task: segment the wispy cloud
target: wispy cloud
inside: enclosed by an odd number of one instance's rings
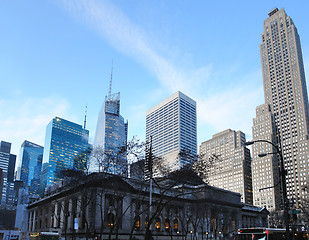
[[[255,107],[259,104],[257,100],[261,98],[260,97],[262,92],[262,87],[253,92],[248,92],[243,88],[236,89],[232,89],[227,92],[222,92],[214,95],[206,99],[201,100],[198,105],[198,111],[199,119],[202,123],[207,124],[213,127],[216,132],[224,130],[230,128],[234,130],[240,130],[250,135],[251,135],[252,118],[255,116]],[[206,140],[203,135],[200,137],[202,142]],[[210,137],[209,133],[200,133]]]
[[[114,48],[138,61],[157,77],[161,84],[172,92],[179,90],[189,89],[193,87],[191,83],[198,83],[202,79],[208,76],[212,66],[206,66],[190,72],[185,71],[175,66],[175,64],[167,59],[155,49],[153,42],[142,29],[128,18],[127,18],[123,12],[108,1],[86,0],[63,0],[62,2],[67,9],[79,19],[84,20],[88,25],[97,30],[99,34],[111,44]]]
[[[19,149],[23,141],[26,140],[32,141],[38,144],[44,145],[45,132],[47,124],[50,122],[53,117],[57,116],[66,117],[72,120],[76,120],[74,116],[69,116],[68,112],[70,105],[66,99],[55,96],[51,96],[44,98],[32,98],[22,99],[18,98],[10,99],[0,99],[0,112],[2,113],[0,116],[0,127],[1,139],[12,143],[12,153],[19,154]]]
[[[225,71],[235,71],[231,62],[230,68],[224,69],[225,73],[219,73],[210,62],[208,65],[193,69],[189,67],[184,68],[174,61],[163,56],[169,55],[163,54],[155,48],[153,42],[143,30],[138,25],[134,23],[118,8],[108,1],[86,0],[62,0],[63,5],[68,9],[79,19],[81,19],[94,29],[117,50],[139,62],[157,77],[163,87],[170,92],[174,92],[180,90],[192,97],[198,102],[198,118],[201,125],[209,124],[216,130],[224,130],[221,128],[238,128],[234,130],[241,130],[251,132],[252,117],[261,94],[261,89],[248,88],[230,84],[231,88],[224,87],[222,82],[216,82],[220,77],[227,78],[228,73]],[[138,106],[135,110],[140,112],[138,116],[145,115],[145,105]],[[211,92],[211,89],[216,89],[216,85],[221,85],[222,93],[217,93]],[[247,76],[249,82],[252,76]]]
[[[208,139],[204,137],[204,135],[209,138],[215,133],[229,128],[236,130],[240,130],[246,133],[247,137],[250,138],[252,133],[252,121],[255,116],[255,111],[256,107],[264,102],[263,97],[263,84],[260,69],[258,71],[243,75],[239,81],[242,84],[237,84],[233,87],[233,83],[213,93],[208,93],[206,97],[199,95],[198,98],[198,112],[200,127],[207,125],[212,126],[205,129],[211,129],[212,133],[206,132],[199,132],[199,140],[204,141]]]

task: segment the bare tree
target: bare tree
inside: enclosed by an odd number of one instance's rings
[[[126,160],[126,146],[121,146],[117,147],[112,150],[107,150],[100,146],[93,149],[91,155],[91,160],[94,164],[94,165],[97,169],[98,172],[103,172],[107,173],[120,175],[124,176],[128,172],[128,168]]]
[[[103,174],[106,183],[101,185],[97,190],[96,197],[101,221],[100,232],[100,239],[102,239],[104,232],[107,232],[110,240],[114,234],[118,240],[118,232],[121,227],[123,217],[130,208],[132,203],[127,204],[125,209],[122,208],[122,202],[125,196],[123,190],[119,189],[119,181],[117,181],[117,176],[128,176],[128,167],[126,159],[130,161],[136,161],[144,158],[144,150],[145,144],[137,139],[135,136],[133,139],[127,142],[127,144],[116,148],[112,151],[107,151],[102,148],[98,147],[94,149],[91,156],[99,172]],[[108,209],[104,204],[108,204]],[[106,193],[108,188],[108,194]]]
[[[302,213],[301,214],[301,219],[308,229],[309,225],[309,200],[308,196],[309,188],[309,182],[308,180],[306,184],[302,189],[303,193],[303,197],[300,202],[300,206],[299,204]]]
[[[193,165],[193,170],[206,182],[204,183],[208,183],[209,175],[210,174],[212,169],[215,166],[213,165],[222,161],[222,160],[219,155],[213,154],[209,157],[207,158],[202,154],[200,155],[199,155],[198,159]]]
[[[200,232],[202,233],[202,240],[204,235],[203,235],[205,228],[204,230],[205,223],[208,219],[207,220],[208,215],[207,217],[208,210],[204,203],[198,202],[197,202],[191,205],[191,207],[190,212],[192,213],[191,218],[191,222],[193,229],[193,239],[197,239],[197,233]],[[200,229],[201,231],[198,230]]]
[[[100,217],[99,239],[103,239],[104,234],[111,240],[114,236],[117,240],[119,231],[121,229],[123,216],[130,210],[137,201],[141,202],[142,207],[135,211],[129,238],[131,240],[137,227],[137,223],[141,220],[140,216],[147,215],[147,223],[145,226],[145,239],[150,239],[156,223],[162,212],[167,213],[171,203],[180,197],[196,193],[201,190],[187,190],[184,186],[196,180],[198,184],[205,184],[202,180],[196,176],[196,174],[205,180],[208,176],[208,170],[219,157],[213,154],[208,160],[199,155],[193,155],[188,152],[182,151],[179,157],[184,158],[193,164],[184,166],[176,171],[172,172],[169,170],[171,166],[167,166],[163,158],[151,155],[151,172],[156,172],[156,177],[151,177],[153,185],[151,188],[149,179],[144,179],[144,183],[123,178],[117,179],[116,173],[121,176],[128,176],[128,167],[125,158],[131,161],[146,161],[149,156],[145,153],[148,145],[134,138],[125,145],[114,149],[114,151],[106,151],[101,148],[96,148],[91,151],[91,160],[95,163],[97,170],[104,179],[95,189],[95,192],[91,192],[87,187],[79,190],[83,197],[77,199],[76,205],[78,209],[86,209],[87,206],[96,208]],[[74,213],[80,215],[83,222],[81,227],[85,230],[86,236],[95,230],[89,219],[87,210]],[[191,216],[190,220],[184,228],[188,228],[190,223],[196,233],[201,221],[205,221],[205,214],[200,212],[198,216]],[[87,175],[88,169],[84,175],[77,172],[68,171],[70,178],[71,184],[77,184]],[[127,193],[137,200],[128,202],[124,208],[123,202]],[[133,193],[121,188],[132,185]],[[153,199],[150,203],[150,195],[144,194],[151,191],[153,195]],[[120,180],[128,182],[127,186],[120,184]],[[175,170],[179,165],[179,161],[175,161]],[[179,212],[178,217],[179,221],[182,219]],[[173,234],[169,232],[171,239],[173,239]],[[115,171],[115,166],[119,167]]]
[[[51,227],[60,228],[65,232],[64,233],[65,240],[67,240],[67,234],[68,222],[68,218],[70,214],[68,210],[68,199],[63,199],[63,200],[55,202],[55,207],[57,204],[57,209],[54,209],[57,211],[54,216],[52,215],[55,219],[55,222],[52,221],[52,225],[56,225]]]
[[[145,160],[145,151],[146,143],[141,141],[135,136],[128,142],[127,143],[125,151],[127,155],[127,158],[130,163],[139,161],[141,160]]]
[[[268,216],[268,222],[270,227],[277,228],[282,228],[283,226],[283,221],[284,217],[282,211],[280,210],[274,210],[273,212],[272,210]]]
[[[72,239],[76,239],[76,231],[79,230],[79,231],[84,230],[87,240],[93,228],[93,226],[89,220],[87,210],[92,203],[93,205],[93,192],[91,188],[90,190],[85,182],[87,176],[84,172],[71,169],[61,171],[62,180],[63,184],[59,187],[58,191],[61,188],[65,189],[68,185],[70,190],[73,194],[69,197],[65,197],[53,203],[54,215],[56,221],[52,224],[59,228],[61,224],[64,231],[64,235],[67,240],[68,234],[67,229],[72,237]],[[77,219],[82,222],[77,222],[78,227],[76,230],[75,221]],[[56,192],[58,190],[53,190]]]
[[[201,190],[185,191],[181,186],[192,181],[196,181],[196,175],[192,176],[193,171],[203,178],[204,183],[199,177],[198,184],[204,184],[208,176],[208,169],[213,166],[214,162],[219,161],[218,156],[214,155],[207,159],[200,155],[195,155],[188,151],[183,150],[179,153],[178,157],[174,163],[175,166],[166,165],[164,158],[154,156],[148,148],[148,155],[147,155],[150,169],[149,171],[153,174],[153,195],[155,196],[154,201],[150,203],[149,208],[146,209],[148,214],[148,222],[146,226],[145,239],[151,239],[152,232],[150,227],[159,217],[163,210],[173,201],[182,196],[190,194],[194,194],[194,191],[199,191]],[[192,164],[181,166],[180,163],[184,158],[187,162],[191,162]],[[202,220],[200,215],[199,218],[194,220],[198,222]],[[170,169],[179,169],[173,172],[172,173]],[[141,215],[144,212],[140,212]],[[188,228],[188,222],[186,226]],[[197,223],[194,225],[198,226]]]
[[[90,162],[90,156],[93,148],[89,147],[88,148],[80,153],[76,156],[75,156],[73,165],[73,169],[84,172],[85,174],[89,174]]]

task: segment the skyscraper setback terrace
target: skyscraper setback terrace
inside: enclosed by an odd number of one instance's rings
[[[283,154],[284,162],[284,166],[287,171],[287,191],[288,197],[298,208],[302,198],[307,198],[308,192],[303,187],[308,180],[309,174],[309,170],[308,159],[309,155],[308,148],[309,144],[308,139],[308,100],[305,76],[300,41],[296,26],[290,17],[285,13],[284,9],[279,10],[276,8],[269,13],[269,17],[264,22],[264,30],[262,34],[262,42],[260,46],[264,91],[265,104],[256,108],[256,117],[253,121],[253,140],[264,139],[272,142],[279,146]],[[259,142],[253,145],[253,161],[252,163],[253,175],[254,204],[258,206],[266,206],[270,209],[279,209],[280,200],[278,195],[279,189],[267,189],[264,191],[258,191],[265,187],[274,185],[279,181],[278,176],[278,158],[276,154],[268,155],[262,158],[257,157],[260,152],[269,153],[276,152],[268,143]]]

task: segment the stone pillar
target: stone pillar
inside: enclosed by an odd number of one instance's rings
[[[82,207],[84,210],[85,218],[89,226],[92,225],[93,225],[93,220],[92,215],[93,217],[92,210],[92,204],[94,204],[90,200],[93,196],[91,192],[87,192],[89,193],[85,193],[87,194],[86,205],[87,206],[82,206]],[[97,212],[96,210],[95,214],[95,218],[97,217],[96,215],[98,215],[99,219],[101,218],[100,216],[100,212]],[[94,196],[95,198],[95,195]],[[96,205],[96,202],[95,203]]]
[[[83,207],[82,206],[82,197],[80,194],[77,199],[76,214],[78,215],[76,216],[78,219],[78,230],[75,230],[78,232],[79,230],[84,228],[82,221],[82,213],[83,215],[82,211]]]
[[[208,237],[210,235],[211,223],[211,218],[210,211],[207,212],[206,221],[206,228],[205,226],[206,231],[208,234],[207,233]]]
[[[236,216],[236,229],[238,229],[242,227],[243,226],[242,221],[242,216],[241,209]]]
[[[37,212],[36,208],[33,212],[33,218],[32,227],[32,231],[36,231],[35,227],[36,217],[36,210]]]
[[[123,216],[122,221],[122,229],[127,231],[131,230],[131,228],[133,224],[132,220],[132,218],[134,222],[135,212],[133,207],[133,209],[132,208],[132,199],[131,195],[127,196],[123,196],[125,197],[122,199],[122,211],[123,211],[127,210]],[[141,229],[142,229],[142,224],[140,225]],[[131,216],[131,213],[133,213],[133,216]],[[133,210],[134,211],[131,211],[131,209]],[[139,218],[142,219],[142,217]],[[136,207],[135,205],[134,207]],[[126,208],[130,208],[128,209]]]
[[[231,231],[231,211],[228,209],[227,209],[224,214],[224,225],[226,232],[224,233],[229,234]]]
[[[95,193],[95,199],[96,197],[95,206],[96,210],[95,219],[95,228],[97,232],[100,232],[101,224],[101,223],[104,219],[104,215],[105,199],[105,193],[102,193],[102,190],[98,189],[96,190],[99,191]],[[103,209],[103,220],[101,217],[101,206]]]
[[[69,199],[68,212],[68,218],[67,229],[69,232],[73,232],[73,223],[74,219],[73,208],[73,200],[71,199]]]
[[[65,204],[64,201],[61,201],[60,206],[60,219],[59,217],[60,224],[60,228],[63,229],[64,227],[65,215],[64,210],[65,212],[64,206],[65,208]]]
[[[53,226],[51,226],[56,228],[58,226],[59,216],[57,215],[58,213],[58,207],[59,203],[57,202],[56,201],[55,206],[54,210],[55,208],[53,215],[54,220],[53,221]]]
[[[27,228],[30,233],[32,230],[32,226],[33,222],[32,224],[33,218],[33,211],[29,211],[28,226]]]

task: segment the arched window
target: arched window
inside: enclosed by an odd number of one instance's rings
[[[112,213],[108,213],[107,218],[107,227],[109,228],[113,228],[114,226],[114,214]]]
[[[167,218],[166,217],[164,224],[165,230],[168,231],[170,230],[170,220]]]
[[[160,231],[161,225],[161,223],[160,218],[156,218],[155,227],[156,231]]]
[[[178,230],[178,219],[174,219],[174,231],[177,232]]]
[[[134,226],[135,230],[140,231],[140,216],[136,216],[138,217],[135,217],[135,222]]]
[[[149,219],[148,215],[145,219],[145,229],[147,229],[149,225]]]

